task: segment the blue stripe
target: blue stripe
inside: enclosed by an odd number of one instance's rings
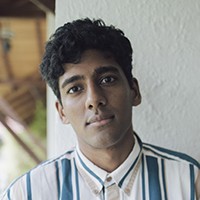
[[[190,187],[191,195],[190,200],[194,200],[195,198],[194,194],[195,196],[195,190],[194,185],[195,185],[194,170],[194,166],[190,164]]]
[[[160,186],[159,175],[157,159],[153,157],[149,156],[146,157],[148,173],[149,183],[149,196],[150,200],[159,200],[163,199],[161,197],[161,191]]]
[[[103,186],[102,190],[103,200],[105,200],[105,186]]]
[[[165,174],[165,170],[164,159],[161,159],[161,163],[162,175],[162,179],[164,192],[164,196],[165,200],[169,199],[167,198],[166,185]]]
[[[59,174],[58,161],[55,162],[56,174],[57,187],[58,195],[58,199],[60,199],[60,183]]]
[[[187,161],[195,165],[200,169],[200,163],[191,157],[186,154],[170,150],[156,146],[149,144],[145,144],[143,145],[147,145],[152,147],[162,152],[166,153],[170,155],[172,155]],[[145,146],[144,148],[146,148]]]
[[[11,200],[10,195],[10,189],[9,189],[7,194],[8,200]]]
[[[145,184],[145,176],[144,163],[144,155],[142,155],[142,199],[145,200],[146,198]]]
[[[62,187],[61,200],[71,200],[73,199],[72,182],[72,178],[71,167],[70,160],[64,159],[61,161],[62,165],[62,169],[63,183]]]
[[[101,178],[97,176],[94,172],[90,170],[82,160],[79,155],[77,152],[77,154],[79,159],[82,165],[85,169],[87,171],[101,183],[102,186],[104,183]]]
[[[78,171],[75,160],[74,158],[75,173],[76,187],[77,200],[80,200],[80,195],[79,182],[78,175]]]
[[[127,172],[120,181],[118,185],[120,187],[121,187],[124,181],[128,175],[134,167],[136,163],[138,160],[140,154],[139,154],[131,166]]]
[[[30,173],[29,171],[26,176],[26,180],[27,192],[27,200],[32,200],[32,195],[31,186]]]

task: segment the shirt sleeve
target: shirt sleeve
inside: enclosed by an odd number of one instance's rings
[[[26,176],[24,176],[20,178],[11,184],[4,192],[0,199],[1,200],[25,200],[27,195],[25,194],[27,194],[26,189],[26,182],[25,180]]]

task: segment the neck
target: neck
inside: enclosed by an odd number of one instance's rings
[[[91,149],[85,148],[80,148],[81,152],[93,163],[97,166],[106,171],[110,173],[119,167],[126,159],[129,155],[133,148],[134,144],[134,137],[132,133],[129,138],[128,136],[127,139],[122,145],[121,143],[114,145],[111,147],[103,149],[96,149],[91,147]]]

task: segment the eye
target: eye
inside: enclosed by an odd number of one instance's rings
[[[106,77],[102,79],[101,79],[100,83],[103,84],[107,84],[112,83],[117,79],[111,76],[108,76]]]
[[[78,92],[82,90],[82,87],[78,86],[74,86],[68,90],[67,93],[69,94],[73,94]]]

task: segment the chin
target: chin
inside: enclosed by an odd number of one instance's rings
[[[102,137],[104,138],[100,138],[91,144],[93,144],[94,145],[91,145],[98,149],[106,149],[113,148],[119,144],[120,143],[120,139],[122,138],[118,138],[114,137],[116,138],[112,138],[108,137],[110,138]]]

